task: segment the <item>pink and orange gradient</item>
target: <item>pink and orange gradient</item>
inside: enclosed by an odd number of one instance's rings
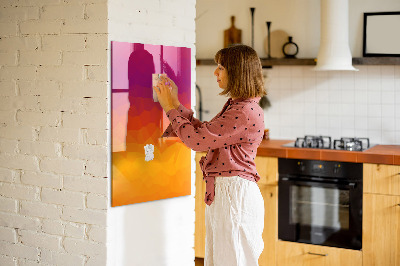
[[[177,137],[159,138],[170,123],[159,103],[153,101],[152,74],[157,73],[164,73],[177,84],[180,102],[190,109],[191,73],[191,48],[134,43],[118,42],[111,41],[111,49],[112,125],[111,129],[112,141],[112,193],[111,206],[118,206],[188,195],[191,195],[191,151]],[[147,143],[154,145],[154,159],[146,161],[144,147]]]

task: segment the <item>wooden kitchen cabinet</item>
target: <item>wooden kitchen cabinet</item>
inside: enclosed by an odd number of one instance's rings
[[[315,245],[292,242],[278,240],[277,243],[277,266],[348,266],[362,266],[362,252],[355,250],[338,248]]]
[[[400,180],[400,166],[373,164],[364,164],[364,178],[363,211],[363,266],[378,266],[382,265],[395,266],[400,266]]]
[[[363,265],[377,265],[400,266],[400,196],[384,195],[364,193],[363,198],[364,209],[363,216]]]
[[[278,209],[278,186],[261,185],[260,183],[259,187],[263,197],[264,201],[264,207],[265,211],[264,218],[264,228],[263,233],[264,249],[259,259],[259,266],[267,266],[276,265],[276,244],[278,239],[277,236],[278,232],[277,231],[278,227],[277,226],[278,221],[277,217]]]
[[[258,182],[259,185],[277,185],[278,183],[278,158],[270,157],[256,156],[255,160],[256,168],[258,173],[261,177],[259,181]]]
[[[400,195],[400,166],[395,165],[373,164],[369,164],[365,163],[363,166],[363,193],[373,193],[389,195]]]
[[[195,257],[204,258],[205,254],[205,207],[204,198],[206,189],[205,184],[203,180],[203,174],[200,168],[199,163],[201,157],[206,155],[206,152],[197,152],[195,156],[196,166],[196,170],[195,172],[196,176],[195,185],[196,189],[195,194]]]

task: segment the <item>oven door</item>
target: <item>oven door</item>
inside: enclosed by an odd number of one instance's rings
[[[332,179],[328,180],[312,177],[284,177],[280,176],[279,182],[278,221],[278,238],[282,240],[336,247],[360,250],[362,247],[362,181],[356,182],[345,182]]]

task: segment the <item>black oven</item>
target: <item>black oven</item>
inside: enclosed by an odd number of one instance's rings
[[[356,163],[310,160],[289,159],[279,158],[278,163],[279,180],[278,207],[278,238],[282,240],[328,246],[360,250],[362,246],[362,181],[363,170],[362,164]]]

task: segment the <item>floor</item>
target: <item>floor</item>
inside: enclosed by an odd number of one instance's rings
[[[204,266],[204,259],[202,258],[197,258],[196,256],[195,261],[195,266]]]

